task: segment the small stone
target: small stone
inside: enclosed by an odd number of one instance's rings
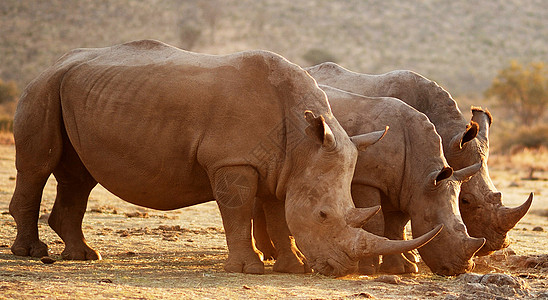
[[[40,259],[42,263],[47,264],[52,264],[57,261],[56,260],[48,256],[44,256]]]
[[[111,279],[101,279],[100,278],[99,283],[113,283]]]
[[[482,277],[482,275],[474,273],[465,273],[458,276],[457,279],[463,281],[467,283],[479,283]]]
[[[540,232],[544,231],[543,227],[537,226],[533,228],[532,231],[536,231]]]
[[[351,296],[354,297],[356,297],[370,299],[376,299],[376,297],[375,297],[369,293],[365,292],[360,292],[362,293],[358,293]]]
[[[395,275],[383,275],[378,277],[373,281],[377,282],[381,282],[391,284],[400,284],[401,282],[401,280],[399,276]]]

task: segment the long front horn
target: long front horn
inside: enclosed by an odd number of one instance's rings
[[[378,205],[377,206],[366,208],[353,208],[348,211],[345,216],[345,220],[350,227],[358,228],[362,228],[362,227],[368,220],[379,212],[382,206]]]
[[[403,253],[420,247],[424,245],[434,238],[442,229],[444,225],[440,224],[435,228],[427,233],[417,238],[410,240],[390,240],[386,238],[377,236],[366,231],[362,230],[359,237],[360,241],[358,244],[358,249],[354,249],[355,257],[361,257],[373,255],[383,255]]]
[[[483,162],[480,162],[475,164],[461,169],[453,172],[453,175],[456,180],[460,181],[464,181],[468,179],[479,171],[482,166]]]
[[[512,229],[523,217],[527,212],[531,206],[534,194],[531,192],[528,198],[522,205],[513,208],[503,207],[499,208],[498,214],[498,218],[499,226],[502,230],[508,231]]]

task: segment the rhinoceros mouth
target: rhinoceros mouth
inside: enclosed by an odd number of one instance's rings
[[[337,259],[332,257],[324,259],[318,259],[312,262],[311,265],[312,269],[323,275],[330,276],[343,276],[357,270],[357,262],[354,262],[353,266],[349,266],[349,263],[344,263]],[[342,260],[348,260],[349,262],[353,262],[348,256]]]

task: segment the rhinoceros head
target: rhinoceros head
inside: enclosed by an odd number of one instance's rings
[[[415,201],[408,204],[408,211],[410,212],[413,235],[424,233],[437,224],[444,224],[444,230],[428,244],[418,250],[421,256],[432,272],[443,275],[453,275],[467,272],[472,270],[474,266],[472,259],[473,255],[483,246],[485,239],[470,237],[467,233],[466,228],[459,216],[457,201],[461,184],[480,169],[482,163],[479,163],[454,172],[450,167],[444,167],[440,170],[433,171],[430,175],[426,176],[426,187],[421,192],[418,188],[413,197],[417,199],[429,199],[429,202],[421,201],[422,205],[418,205]]]
[[[423,236],[410,241],[392,241],[370,234],[360,228],[364,222],[378,211],[380,207],[370,208],[355,208],[351,196],[350,188],[358,151],[378,140],[383,136],[385,131],[375,132],[349,138],[334,117],[317,116],[307,110],[305,117],[309,124],[305,134],[316,143],[310,143],[303,151],[288,183],[286,197],[286,217],[288,225],[300,249],[306,257],[311,267],[322,274],[339,276],[355,271],[357,267],[357,261],[362,257],[374,254],[385,254],[400,253],[420,246],[427,242],[440,231],[441,227],[436,228]]]
[[[478,107],[473,107],[471,126],[461,135],[454,137],[448,150],[448,161],[451,166],[458,168],[482,161],[482,165],[479,171],[468,181],[463,183],[459,197],[459,208],[469,234],[474,237],[486,237],[486,244],[475,255],[485,255],[508,246],[507,234],[527,212],[532,202],[533,194],[519,207],[511,208],[505,207],[502,203],[502,193],[497,191],[489,176],[487,163],[489,152],[489,128],[493,118],[489,112]],[[477,138],[474,138],[475,134],[471,134],[473,127],[477,127]]]

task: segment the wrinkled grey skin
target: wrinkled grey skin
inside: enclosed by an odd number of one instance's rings
[[[463,184],[459,198],[459,208],[470,236],[486,238],[486,244],[476,255],[485,255],[508,246],[509,242],[507,234],[526,213],[530,206],[533,198],[531,194],[526,202],[517,208],[506,208],[502,203],[502,193],[496,189],[490,178],[487,164],[489,152],[489,128],[493,119],[489,112],[477,107],[472,108],[473,115],[470,124],[463,116],[450,94],[434,82],[416,73],[409,71],[395,71],[379,75],[371,75],[352,72],[334,63],[324,63],[305,69],[320,83],[361,95],[375,97],[394,97],[403,101],[426,115],[435,126],[442,139],[445,156],[450,166],[457,170],[482,161],[482,169],[468,181]],[[474,126],[474,122],[478,124],[479,130],[476,139],[466,135],[470,126]]]
[[[404,226],[411,219],[413,235],[421,235],[440,223],[444,225],[442,232],[429,243],[419,249],[421,256],[433,272],[444,275],[453,275],[471,271],[474,266],[472,256],[483,244],[485,239],[471,238],[467,233],[459,214],[457,202],[461,183],[479,170],[480,164],[454,172],[447,164],[443,155],[440,137],[436,134],[433,124],[429,122],[426,116],[396,98],[371,98],[349,93],[326,86],[320,86],[327,94],[333,113],[350,136],[363,130],[379,130],[384,123],[391,127],[382,141],[370,146],[359,154],[352,184],[352,196],[357,207],[369,207],[382,204],[382,213],[370,220],[364,228],[372,233],[381,234],[392,239],[405,239]],[[384,272],[397,273],[417,272],[417,266],[398,254],[384,256],[382,268]],[[377,271],[378,257],[362,260],[359,272],[370,274]],[[412,253],[405,253],[408,258],[415,259]],[[254,235],[261,234],[260,228]],[[268,227],[274,221],[267,221]]]
[[[16,255],[40,257],[47,254],[47,246],[39,240],[37,226],[42,190],[52,172],[58,181],[58,192],[48,223],[66,244],[62,256],[67,259],[100,259],[100,254],[87,245],[81,228],[89,194],[97,182],[127,202],[155,209],[172,210],[216,199],[223,220],[229,252],[225,268],[228,272],[264,273],[264,267],[251,242],[251,214],[255,196],[273,197],[283,204],[289,226],[303,251],[312,262],[311,266],[323,273],[347,274],[355,269],[359,258],[372,251],[380,238],[364,234],[362,230],[347,225],[360,218],[360,211],[352,205],[350,186],[358,151],[332,114],[324,94],[309,75],[299,67],[270,52],[252,51],[223,56],[206,55],[187,52],[157,41],[143,40],[106,48],[80,49],[69,52],[28,85],[19,102],[14,121],[17,175],[16,188],[9,208],[17,224],[17,235],[11,250]],[[329,211],[332,221],[328,226],[321,223],[322,211]]]

